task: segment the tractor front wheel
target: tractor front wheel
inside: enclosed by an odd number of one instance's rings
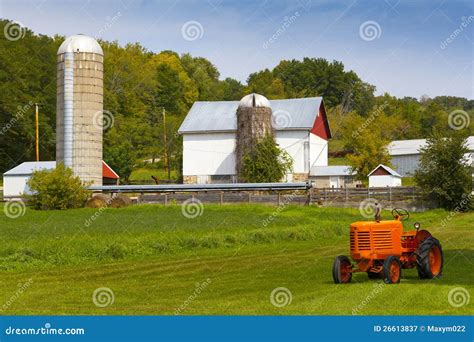
[[[431,236],[421,242],[416,252],[417,267],[419,278],[424,279],[428,279],[437,278],[441,277],[443,265],[443,261],[444,261],[442,248],[440,243],[437,239]]]
[[[333,266],[332,272],[334,281],[337,284],[343,283],[347,283],[351,282],[352,274],[352,265],[348,257],[346,256],[337,256],[334,261]]]
[[[383,264],[383,278],[385,283],[388,284],[400,283],[401,273],[401,266],[400,262],[398,258],[394,256],[388,256],[390,257],[386,258]]]

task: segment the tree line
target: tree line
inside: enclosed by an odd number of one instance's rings
[[[271,99],[323,96],[336,146],[356,159],[363,154],[377,154],[381,146],[394,139],[425,138],[435,130],[449,129],[449,114],[455,110],[462,110],[472,116],[474,112],[474,100],[449,96],[414,98],[397,98],[388,94],[375,96],[375,87],[361,80],[355,72],[345,70],[343,63],[319,58],[305,58],[301,60],[283,60],[275,68],[263,70],[250,74],[245,85],[232,78],[221,79],[218,69],[207,59],[169,51],[154,53],[137,43],[121,46],[116,42],[100,41],[104,54],[104,112],[112,117],[112,123],[104,126],[104,159],[126,182],[134,167],[147,160],[166,162],[172,170],[180,171],[182,141],[176,130],[195,101],[238,100],[247,93],[257,92]],[[2,173],[24,161],[34,160],[35,131],[34,118],[34,103],[38,103],[40,110],[40,160],[55,160],[56,84],[56,52],[65,37],[38,35],[25,28],[21,39],[11,40],[0,34],[0,169]],[[7,20],[0,20],[0,32],[4,32]],[[466,129],[472,134],[472,125]]]

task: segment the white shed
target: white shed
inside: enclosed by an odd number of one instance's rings
[[[24,162],[3,174],[3,196],[6,198],[19,198],[24,194],[31,194],[30,190],[27,183],[34,171],[55,169],[56,165],[56,161],[41,161],[37,162]],[[119,175],[107,164],[102,160],[102,183],[108,185],[114,185],[118,184]]]
[[[402,176],[398,173],[389,167],[380,163],[375,169],[370,172],[368,176],[369,180],[369,187],[395,187],[403,185],[401,181]]]
[[[362,183],[355,179],[356,172],[351,170],[351,167],[346,165],[333,165],[331,166],[315,166],[311,168],[310,177],[311,182],[312,180],[313,187],[320,188],[337,188],[352,187],[356,187]]]
[[[33,172],[44,169],[55,169],[56,161],[42,161],[40,162],[25,162],[11,169],[3,174],[3,186],[4,188],[3,193],[4,197],[19,197],[23,194],[30,194],[30,192],[27,183]]]

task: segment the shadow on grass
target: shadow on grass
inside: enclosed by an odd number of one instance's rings
[[[442,277],[438,279],[419,279],[416,267],[412,269],[403,269],[401,283],[404,284],[428,284],[451,285],[461,285],[472,286],[474,283],[474,274],[470,270],[472,267],[472,260],[474,260],[474,250],[465,249],[443,250],[444,258],[444,264]],[[380,281],[382,279],[369,279],[365,272],[353,274],[352,282],[357,284]],[[330,275],[330,270],[329,270],[327,280],[322,282],[324,284],[334,284]]]

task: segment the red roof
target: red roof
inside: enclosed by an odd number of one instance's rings
[[[119,175],[104,161],[102,161],[102,174],[103,178],[118,179],[119,179]]]

